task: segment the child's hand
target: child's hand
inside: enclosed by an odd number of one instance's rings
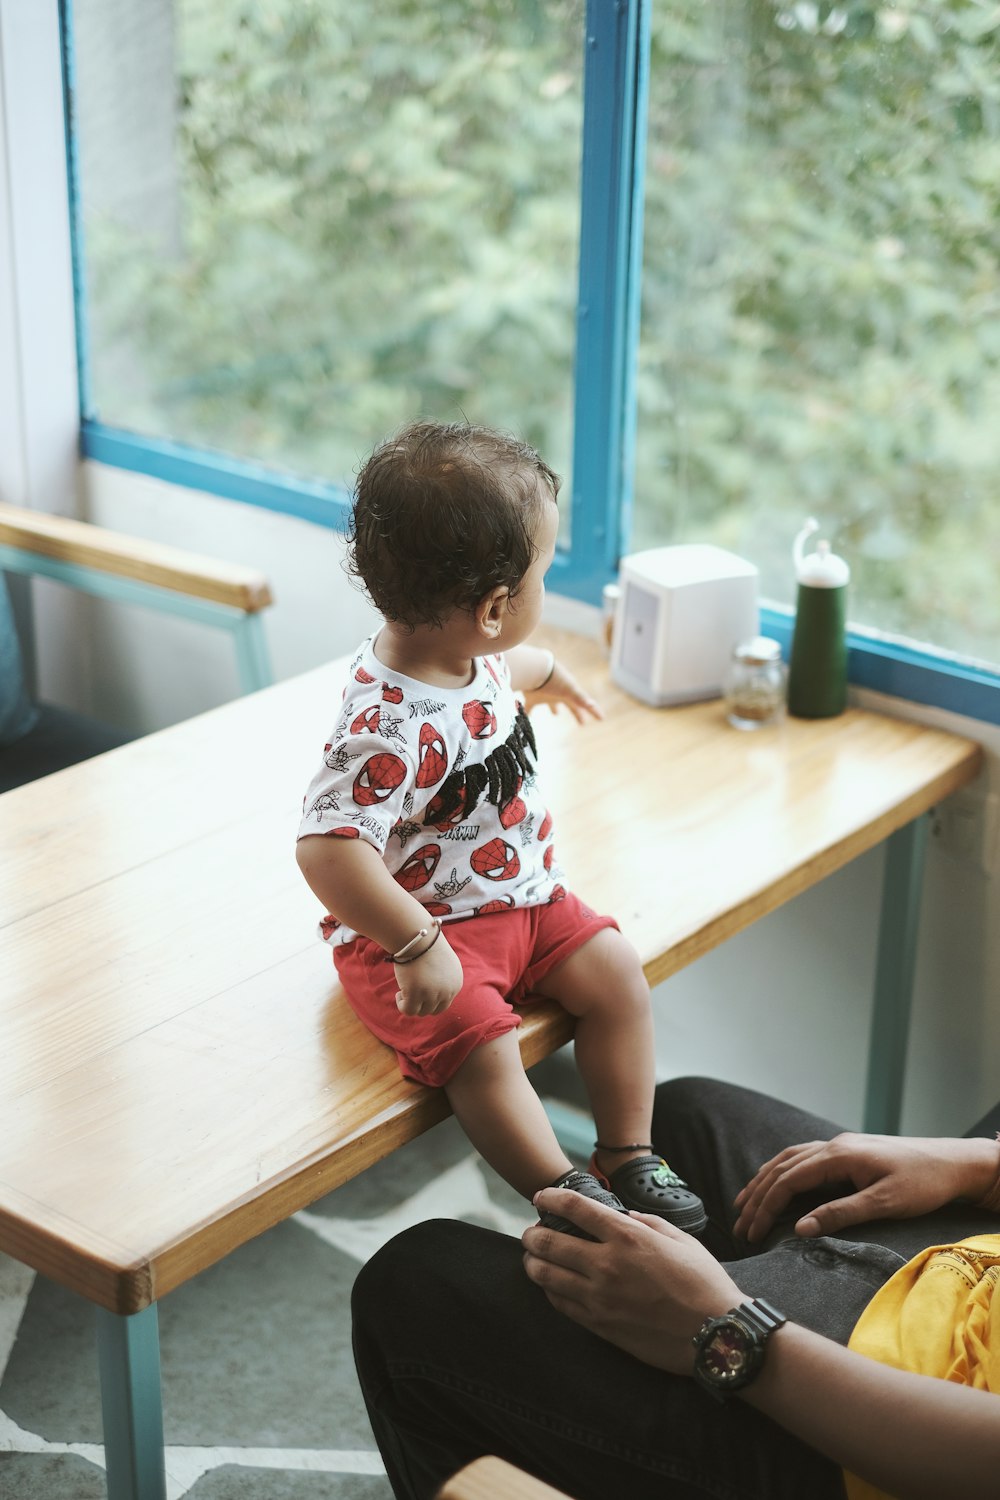
[[[431,1016],[442,1012],[448,1008],[462,987],[464,976],[461,963],[442,931],[434,943],[418,958],[408,963],[395,965],[395,974],[400,987],[396,997],[397,1007],[402,1014],[412,1016]]]
[[[588,715],[597,719],[603,719],[603,712],[598,703],[584,691],[569,671],[556,658],[551,676],[540,689],[525,691],[526,706],[530,711],[536,704],[545,703],[555,713],[564,702],[578,723],[585,723]]]

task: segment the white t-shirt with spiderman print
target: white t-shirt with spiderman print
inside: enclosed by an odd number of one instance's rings
[[[372,637],[363,644],[351,665],[340,713],[305,797],[298,834],[365,839],[379,851],[391,875],[433,915],[445,921],[555,901],[565,895],[565,880],[555,861],[551,818],[536,781],[534,736],[524,707],[512,688],[504,656],[477,657],[474,680],[458,690],[430,686],[390,670],[375,658]],[[320,924],[320,935],[334,947],[357,936],[329,915]]]

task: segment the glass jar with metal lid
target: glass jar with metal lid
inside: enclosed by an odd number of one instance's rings
[[[782,661],[780,644],[771,638],[759,636],[739,643],[733,650],[724,685],[727,714],[730,724],[740,729],[756,729],[776,722],[785,713],[786,669]]]

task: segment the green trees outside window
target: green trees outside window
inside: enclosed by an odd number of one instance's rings
[[[377,5],[348,0],[129,0],[75,0],[74,13],[75,92],[91,415],[113,426],[228,452],[303,474],[350,482],[361,456],[386,432],[419,413],[518,428],[565,474],[570,463],[582,104],[583,0],[378,0]]]
[[[851,616],[860,623],[1000,664],[1000,7],[985,0],[900,0],[896,3],[775,4],[765,0],[661,0],[653,10],[638,438],[635,546],[698,539],[729,546],[759,563],[764,591],[782,603],[794,599],[790,543],[803,518],[814,513],[853,567]]]

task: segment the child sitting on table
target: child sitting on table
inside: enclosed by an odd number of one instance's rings
[[[567,706],[580,723],[601,711],[548,650],[525,644],[541,618],[545,574],[556,550],[558,478],[529,445],[481,426],[416,422],[379,446],[359,472],[351,525],[349,561],[385,622],[358,650],[325,754],[305,798],[296,856],[303,875],[328,912],[321,925],[349,1003],[367,1029],[395,1050],[403,1076],[446,1091],[452,1110],[478,1152],[528,1200],[545,1185],[566,1186],[615,1208],[651,1213],[695,1234],[706,1225],[702,1202],[653,1152],[649,1142],[655,1077],[650,993],[638,957],[611,917],[597,915],[572,894],[556,861],[552,820],[535,773],[536,745],[523,699]],[[577,1019],[575,1051],[599,1135],[587,1174],[572,1168],[522,1067],[513,1007],[540,995],[554,998]],[[548,1226],[580,1232],[549,1214]]]

